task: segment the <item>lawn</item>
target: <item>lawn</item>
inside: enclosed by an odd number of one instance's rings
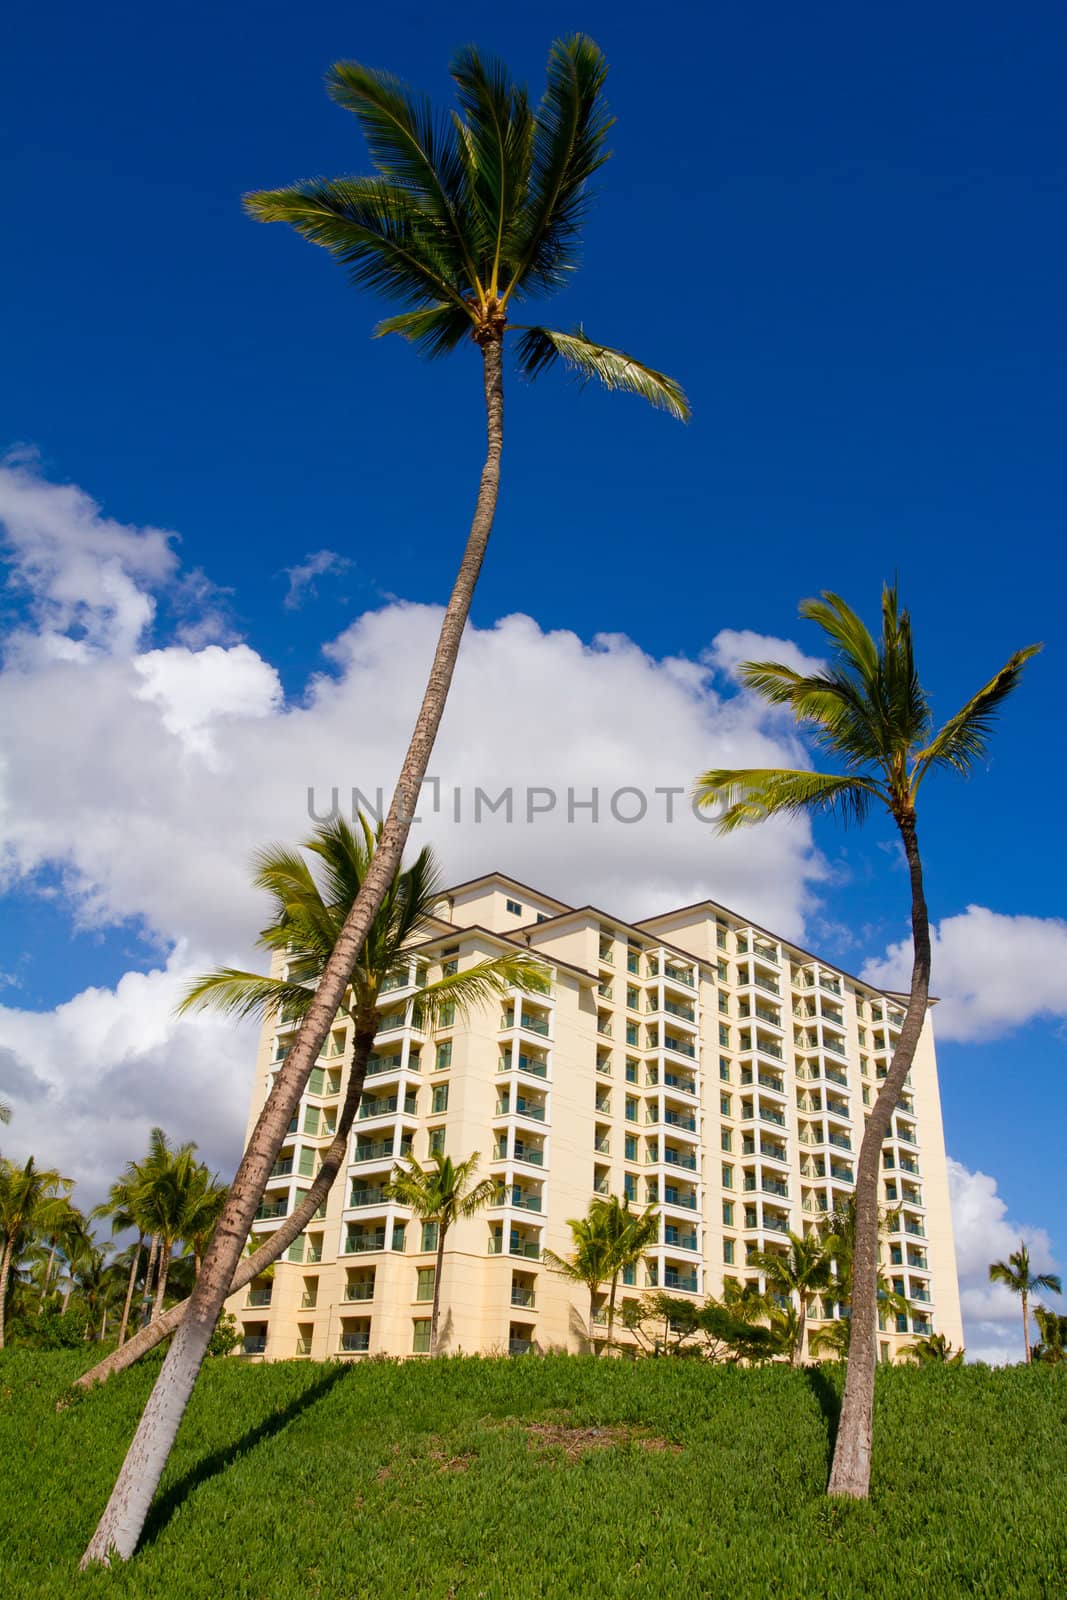
[[[565,1357],[348,1365],[208,1363],[174,1451],[141,1553],[125,1568],[78,1577],[77,1560],[103,1505],[155,1371],[135,1369],[57,1415],[55,1401],[86,1361],[75,1355],[10,1350],[0,1356],[0,1592],[7,1600],[154,1597],[164,1600],[405,1600],[539,1600],[543,1597],[796,1597],[1026,1600],[1067,1594],[1067,1375],[1050,1369],[880,1370],[873,1493],[869,1505],[831,1506],[823,1496],[838,1379],[827,1369],[803,1374],[779,1367],[740,1371],[667,1360],[626,1364]]]

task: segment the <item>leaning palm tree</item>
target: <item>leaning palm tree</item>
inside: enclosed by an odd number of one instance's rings
[[[471,342],[481,354],[487,423],[487,449],[467,544],[444,616],[428,682],[373,863],[332,954],[312,1006],[250,1138],[183,1322],[82,1564],[132,1555],[282,1141],[379,905],[398,870],[443,712],[495,512],[503,442],[503,340],[514,330],[519,369],[532,377],[560,359],[582,378],[596,377],[608,388],[634,392],[677,418],[689,415],[684,393],[674,381],[624,353],[591,340],[580,327],[569,334],[508,321],[515,305],[568,283],[576,265],[590,178],[606,160],[605,58],[591,40],[579,35],[552,45],[546,91],[536,111],[500,64],[484,61],[472,47],[461,51],[452,65],[461,109],[449,121],[435,119],[427,101],[387,75],[350,62],[337,65],[328,78],[330,93],[360,123],[375,172],[370,178],[319,180],[248,196],[248,211],[264,221],[282,221],[332,254],[355,281],[404,307],[376,330],[399,334],[431,358]]]
[[[593,1201],[599,1224],[611,1245],[611,1266],[607,1324],[607,1342],[609,1350],[612,1346],[618,1286],[622,1273],[637,1263],[657,1240],[659,1231],[659,1213],[655,1207],[648,1207],[642,1212],[631,1211],[629,1197],[621,1199],[611,1194],[606,1199]]]
[[[1019,1249],[1009,1255],[1008,1262],[999,1261],[989,1265],[989,1281],[1006,1285],[1011,1292],[1021,1297],[1024,1337],[1025,1360],[1028,1365],[1031,1360],[1029,1298],[1033,1293],[1044,1290],[1059,1294],[1062,1288],[1061,1280],[1058,1275],[1050,1273],[1039,1274],[1032,1272],[1029,1251],[1025,1241],[1020,1241]]]
[[[754,1252],[749,1258],[748,1265],[754,1265],[764,1276],[768,1291],[775,1296],[796,1296],[796,1321],[789,1324],[787,1345],[792,1365],[797,1366],[803,1363],[806,1322],[810,1298],[825,1291],[833,1285],[831,1254],[823,1240],[815,1234],[805,1236],[788,1232],[788,1250],[782,1251],[773,1250]]]
[[[573,1248],[569,1256],[564,1257],[547,1248],[542,1251],[542,1259],[551,1272],[584,1286],[589,1294],[589,1315],[588,1338],[590,1351],[596,1348],[595,1322],[598,1296],[604,1283],[612,1278],[616,1269],[616,1243],[609,1233],[605,1215],[606,1209],[603,1202],[593,1201],[585,1218],[568,1219],[567,1225],[571,1231]]]
[[[224,967],[193,982],[182,1001],[182,1010],[210,1008],[241,1016],[305,1015],[313,1002],[332,949],[374,859],[377,834],[362,814],[355,829],[341,818],[318,826],[304,846],[318,866],[318,876],[300,854],[275,845],[257,855],[255,883],[273,902],[273,919],[260,935],[259,944],[284,963],[284,974],[269,976]],[[229,1292],[235,1292],[263,1273],[303,1231],[327,1197],[345,1160],[349,1134],[358,1110],[375,1038],[390,1008],[388,984],[419,940],[430,936],[443,880],[433,851],[425,847],[408,868],[399,872],[377,913],[339,1006],[353,1023],[353,1043],[345,1094],[334,1132],[310,1188],[291,1214],[236,1265]],[[517,988],[535,991],[545,988],[544,967],[532,957],[522,954],[481,961],[429,984],[420,971],[412,1003],[428,1027],[450,1008],[458,1017]],[[187,1300],[161,1316],[76,1381],[80,1387],[89,1387],[126,1368],[176,1329],[185,1313]]]
[[[437,1355],[437,1349],[442,1273],[445,1242],[449,1230],[459,1221],[473,1216],[490,1204],[497,1193],[497,1183],[493,1178],[475,1179],[479,1158],[478,1151],[457,1164],[441,1152],[432,1151],[426,1168],[415,1161],[398,1162],[386,1187],[386,1196],[410,1209],[422,1222],[436,1225],[436,1259],[430,1335],[430,1356]]]
[[[1020,650],[953,716],[935,732],[929,699],[915,667],[910,616],[899,608],[896,587],[884,587],[880,637],[876,640],[846,602],[830,592],[801,604],[800,615],[822,627],[833,659],[827,667],[808,674],[777,662],[748,662],[737,669],[741,684],[776,706],[787,706],[841,770],[833,773],[774,769],[711,769],[697,780],[696,796],[703,807],[721,807],[717,826],[722,833],[778,815],[827,815],[861,823],[874,805],[886,807],[900,834],[910,874],[914,960],[907,1010],[891,1065],[867,1122],[856,1173],[857,1215],[849,1365],[828,1492],[865,1499],[869,1490],[876,1346],[879,1155],[924,1026],[929,998],[931,942],[917,829],[917,794],[928,773],[943,768],[966,774],[984,757],[997,710],[1018,684],[1025,664],[1040,646]]]
[[[0,1349],[4,1348],[5,1310],[13,1262],[32,1238],[49,1238],[61,1223],[69,1207],[68,1197],[73,1181],[53,1170],[38,1168],[32,1156],[23,1167],[0,1159]]]

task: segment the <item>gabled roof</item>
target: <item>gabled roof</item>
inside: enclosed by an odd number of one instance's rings
[[[572,909],[568,904],[505,873],[498,871],[492,871],[442,890],[442,898],[452,897],[467,890],[492,883],[499,883],[516,889],[564,912]]]

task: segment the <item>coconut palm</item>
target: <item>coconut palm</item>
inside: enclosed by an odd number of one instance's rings
[[[590,1349],[595,1349],[595,1319],[598,1297],[604,1283],[612,1278],[614,1270],[614,1246],[602,1221],[601,1208],[594,1202],[585,1218],[568,1219],[567,1225],[571,1231],[573,1248],[569,1256],[564,1257],[547,1248],[542,1251],[542,1258],[549,1270],[585,1287],[589,1294],[589,1316],[588,1337]]]
[[[792,1365],[797,1366],[803,1362],[805,1330],[809,1303],[813,1296],[825,1292],[833,1283],[831,1254],[824,1241],[814,1234],[806,1236],[788,1232],[788,1249],[782,1251],[770,1250],[755,1252],[749,1257],[749,1265],[755,1266],[764,1276],[768,1291],[775,1296],[796,1296],[796,1322],[788,1327],[788,1339],[785,1346],[789,1351]]]
[[[57,1209],[49,1230],[43,1241],[48,1246],[48,1253],[42,1265],[40,1292],[37,1311],[38,1316],[42,1315],[51,1288],[57,1257],[63,1256],[69,1264],[73,1253],[81,1249],[89,1238],[85,1216],[68,1200],[64,1200]]]
[[[441,1152],[431,1151],[428,1166],[424,1168],[417,1161],[398,1162],[386,1187],[387,1196],[410,1209],[422,1222],[436,1225],[436,1259],[430,1335],[430,1355],[436,1355],[437,1347],[444,1247],[448,1232],[458,1221],[471,1217],[491,1203],[497,1192],[497,1183],[491,1178],[475,1179],[480,1154],[476,1151],[458,1165]]]
[[[301,855],[275,845],[257,856],[255,882],[273,901],[273,920],[260,936],[259,945],[285,961],[284,975],[265,976],[226,967],[193,982],[181,1003],[184,1010],[207,1007],[242,1016],[305,1015],[336,938],[371,866],[377,834],[362,815],[355,829],[340,818],[318,826],[305,845],[318,867],[318,877]],[[399,872],[373,923],[340,1006],[353,1023],[353,1046],[345,1093],[332,1140],[322,1156],[319,1170],[300,1204],[235,1267],[231,1294],[262,1274],[304,1230],[326,1198],[344,1161],[376,1035],[390,1008],[387,985],[416,944],[434,931],[434,910],[441,896],[441,873],[433,851],[423,849],[410,867]],[[457,1017],[516,988],[535,991],[544,988],[544,967],[533,958],[521,954],[482,961],[430,984],[420,971],[412,1002],[427,1027],[450,1006]],[[160,1342],[180,1324],[186,1302],[170,1310],[76,1381],[84,1388],[106,1380]]]
[[[649,1207],[643,1212],[631,1212],[629,1196],[620,1201],[616,1195],[610,1195],[606,1199],[593,1202],[599,1224],[611,1245],[611,1269],[607,1325],[607,1341],[609,1349],[612,1345],[618,1285],[623,1272],[637,1263],[658,1239],[659,1225],[659,1214],[655,1207]]]
[[[864,1131],[856,1175],[857,1219],[849,1365],[828,1492],[864,1499],[869,1491],[876,1343],[879,1154],[925,1024],[930,982],[931,943],[917,828],[917,799],[922,782],[933,771],[946,768],[965,775],[984,757],[997,711],[1019,683],[1025,664],[1039,646],[1019,650],[956,714],[935,731],[929,699],[916,671],[910,616],[900,609],[895,585],[883,588],[880,638],[876,640],[850,606],[832,592],[801,604],[800,615],[822,627],[832,660],[827,667],[807,674],[779,662],[747,662],[737,670],[741,684],[775,706],[786,706],[841,770],[832,773],[775,769],[712,769],[696,780],[699,804],[719,809],[718,830],[725,833],[779,815],[824,815],[861,823],[874,806],[885,806],[899,831],[910,875],[914,959],[908,1004],[894,1056]]]
[[[67,1198],[73,1183],[54,1170],[38,1168],[32,1156],[23,1167],[0,1159],[0,1350],[4,1347],[6,1301],[13,1261],[32,1238],[48,1238],[57,1229],[70,1206]]]
[[[1067,1361],[1067,1317],[1039,1305],[1034,1307],[1033,1314],[1042,1339],[1032,1350],[1032,1360],[1054,1365],[1059,1365]]]
[[[1033,1293],[1044,1290],[1059,1294],[1062,1288],[1061,1280],[1058,1275],[1050,1273],[1037,1274],[1032,1271],[1028,1247],[1024,1241],[1020,1241],[1019,1249],[1010,1254],[1007,1262],[999,1261],[989,1265],[989,1282],[1002,1283],[1021,1298],[1024,1335],[1025,1360],[1028,1365],[1031,1359],[1029,1300]]]
[[[467,544],[442,623],[428,682],[373,862],[320,980],[319,990],[250,1138],[182,1323],[83,1563],[132,1555],[279,1149],[374,917],[398,870],[437,733],[495,513],[503,442],[503,339],[515,330],[519,368],[531,377],[560,359],[583,378],[595,376],[608,387],[632,391],[679,418],[687,415],[686,397],[674,381],[619,351],[589,340],[581,328],[568,333],[509,323],[510,311],[524,299],[567,283],[576,265],[589,179],[606,160],[605,60],[593,42],[579,35],[551,47],[545,94],[536,112],[502,67],[466,48],[452,64],[461,110],[449,120],[436,120],[427,101],[386,74],[343,62],[329,74],[330,93],[356,119],[366,138],[374,177],[311,182],[248,196],[247,209],[260,220],[285,222],[336,257],[355,281],[405,308],[378,326],[377,333],[398,333],[428,357],[443,354],[470,340],[481,354],[487,425],[487,449]]]
[[[110,1219],[113,1236],[133,1228],[137,1230],[136,1244],[130,1248],[130,1262],[127,1288],[118,1333],[118,1348],[122,1347],[125,1342],[131,1307],[140,1270],[142,1253],[146,1236],[142,1221],[137,1214],[136,1196],[137,1190],[137,1165],[129,1162],[124,1176],[111,1185],[107,1200],[95,1207],[90,1215],[98,1220]]]
[[[921,1365],[937,1364],[959,1366],[963,1362],[965,1351],[961,1349],[954,1352],[946,1336],[940,1332],[923,1336],[908,1346],[903,1347],[902,1353],[914,1359]]]

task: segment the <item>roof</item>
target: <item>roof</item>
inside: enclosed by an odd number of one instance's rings
[[[560,915],[537,923],[526,924],[514,931],[525,934],[554,928],[558,924],[580,916],[592,916],[609,923],[626,928],[647,938],[653,937],[636,924],[628,922],[622,917],[608,913],[591,904],[571,909]],[[669,950],[688,962],[702,962],[706,967],[715,964],[689,951],[660,939],[655,940],[657,947]]]
[[[519,953],[526,955],[533,953],[525,942],[517,940],[509,935],[491,930],[479,924],[467,924],[461,925],[449,924],[446,931],[410,947],[413,952],[431,949],[450,939],[454,940],[472,934],[480,935],[496,943],[512,947]],[[599,981],[597,975],[553,955],[543,953],[542,957],[546,963],[564,969],[593,984]]]
[[[506,884],[536,898],[547,904],[555,906],[562,912],[572,909],[568,904],[505,873],[498,871],[491,871],[442,890],[442,897],[452,897],[462,892],[486,883],[497,882]]]

